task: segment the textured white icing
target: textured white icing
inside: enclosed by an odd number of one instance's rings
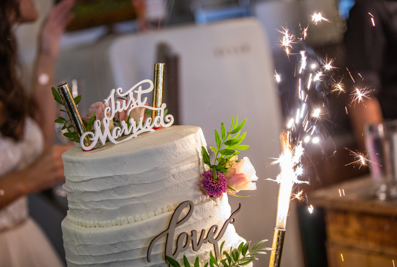
[[[150,242],[156,235],[165,230],[172,214],[177,205],[186,200],[192,200],[195,205],[195,209],[191,218],[183,225],[176,229],[176,236],[181,232],[189,232],[195,230],[208,229],[215,224],[221,227],[230,214],[230,208],[226,195],[216,202],[203,195],[198,183],[202,167],[201,147],[206,145],[201,129],[193,126],[175,126],[150,133],[119,145],[109,144],[89,152],[83,152],[78,146],[63,155],[69,206],[69,212],[62,224],[65,251],[68,267],[79,266],[165,266],[163,255],[165,239],[155,244],[152,253],[152,263],[146,262],[146,252]],[[198,255],[202,262],[209,259],[209,253],[214,247],[210,244],[204,244],[198,253],[190,250],[181,253],[188,257],[192,263]],[[243,239],[237,235],[233,225],[229,225],[222,241],[226,240],[226,247],[237,246]]]

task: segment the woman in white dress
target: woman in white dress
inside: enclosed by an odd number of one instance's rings
[[[13,31],[17,23],[33,21],[37,18],[37,12],[32,0],[0,0],[0,147],[0,267],[53,267],[62,266],[53,249],[38,226],[28,216],[26,197],[29,193],[40,191],[61,182],[64,178],[61,154],[71,146],[53,146],[55,110],[54,102],[50,88],[54,85],[54,75],[55,61],[58,54],[60,38],[66,25],[72,17],[71,10],[74,4],[74,0],[64,0],[51,10],[43,26],[39,40],[40,44],[35,67],[35,78],[32,95],[28,97],[18,80],[18,73],[16,69],[17,57],[16,43]]]

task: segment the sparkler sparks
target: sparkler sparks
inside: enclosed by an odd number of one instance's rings
[[[281,81],[281,75],[278,74],[276,70],[275,72],[275,78],[277,83],[280,83]]]
[[[321,110],[322,109],[318,108],[313,111],[311,116],[314,118],[319,119],[320,118],[320,114]]]
[[[356,152],[353,151],[347,148],[344,148],[349,151],[349,155],[353,156],[355,159],[354,161],[345,165],[346,166],[353,165],[354,167],[357,166],[359,167],[359,169],[364,166],[367,166],[369,161],[370,162],[373,163],[372,161],[368,160],[366,155],[362,153]]]
[[[323,17],[322,18],[322,13],[320,12],[316,13],[315,12],[312,16],[312,22],[317,25],[319,22],[323,21],[323,20],[328,22],[331,23],[329,20]]]
[[[292,117],[287,124],[287,128],[289,129],[293,127],[292,126],[294,125],[294,120]]]
[[[314,144],[318,144],[320,141],[319,137],[315,136],[317,137],[313,137],[312,142]]]
[[[308,208],[308,210],[310,213],[311,214],[312,214],[314,209],[312,205],[311,204]]]
[[[303,41],[304,40],[306,40],[308,36],[308,25],[307,27],[303,29],[302,34]]]
[[[371,17],[371,21],[374,27],[375,27],[375,20],[373,15],[369,12],[368,13]]]
[[[292,44],[294,44],[295,36],[289,32],[288,28],[284,28],[283,26],[283,31],[278,30],[279,32],[283,34],[283,38],[281,39],[281,43],[280,45],[285,48],[285,51],[287,55],[290,55],[290,49],[293,48]]]
[[[364,88],[362,89],[356,88],[356,90],[351,93],[352,99],[351,103],[359,103],[364,101],[364,99],[368,99],[371,98],[367,95],[373,90],[367,89],[369,88]]]
[[[275,181],[280,184],[279,195],[278,199],[277,220],[277,229],[285,229],[292,191],[294,184],[309,183],[306,181],[302,181],[298,179],[303,173],[303,168],[301,164],[301,158],[303,154],[304,150],[301,141],[294,148],[290,142],[290,132],[286,132],[282,136],[283,151],[281,155],[273,164],[279,164],[281,168],[281,172],[277,177]]]
[[[320,81],[321,80],[321,76],[324,74],[321,72],[317,72],[313,79],[313,81]]]
[[[331,70],[335,68],[336,67],[332,66],[332,64],[334,60],[335,59],[331,59],[328,61],[327,57],[326,60],[324,62],[323,68],[327,71]]]
[[[296,200],[303,201],[304,200],[303,191],[304,190],[299,191],[298,193],[294,194],[293,200],[294,199],[298,199]]]
[[[346,93],[345,89],[344,91],[344,86],[342,82],[338,82],[340,83],[334,84],[333,88],[335,89],[331,90],[331,93],[336,92],[337,92],[339,97],[340,93]]]

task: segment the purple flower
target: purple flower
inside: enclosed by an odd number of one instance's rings
[[[201,182],[202,188],[206,191],[207,195],[209,195],[215,197],[220,197],[225,192],[227,192],[227,181],[224,175],[221,173],[217,171],[217,180],[214,180],[213,175],[213,170],[209,170],[202,173],[202,178]]]

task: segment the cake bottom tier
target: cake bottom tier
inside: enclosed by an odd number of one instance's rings
[[[64,245],[68,267],[95,266],[101,267],[104,266],[108,267],[115,266],[119,267],[158,266],[167,266],[164,260],[164,256],[166,237],[164,237],[154,244],[151,254],[151,262],[148,262],[146,258],[148,247],[152,239],[169,227],[168,225],[173,212],[170,211],[148,219],[123,225],[119,225],[107,227],[97,227],[87,228],[74,224],[67,216],[62,223]],[[181,232],[185,232],[190,235],[191,231],[196,230],[199,234],[203,228],[207,234],[210,227],[214,225],[218,225],[218,233],[231,213],[231,209],[225,196],[216,202],[210,199],[198,204],[194,205],[194,210],[192,215],[184,224],[177,227],[172,243],[175,250],[175,240]],[[213,254],[214,245],[205,242],[198,251],[193,251],[190,245],[188,250],[179,253],[178,260],[180,261],[184,254],[192,264],[197,256],[200,260],[200,266],[204,266],[204,263],[208,261],[210,250]],[[237,234],[233,225],[229,224],[223,237],[219,242],[219,247],[224,240],[225,242],[224,248],[236,247],[245,240]],[[187,210],[180,216],[183,217]]]

